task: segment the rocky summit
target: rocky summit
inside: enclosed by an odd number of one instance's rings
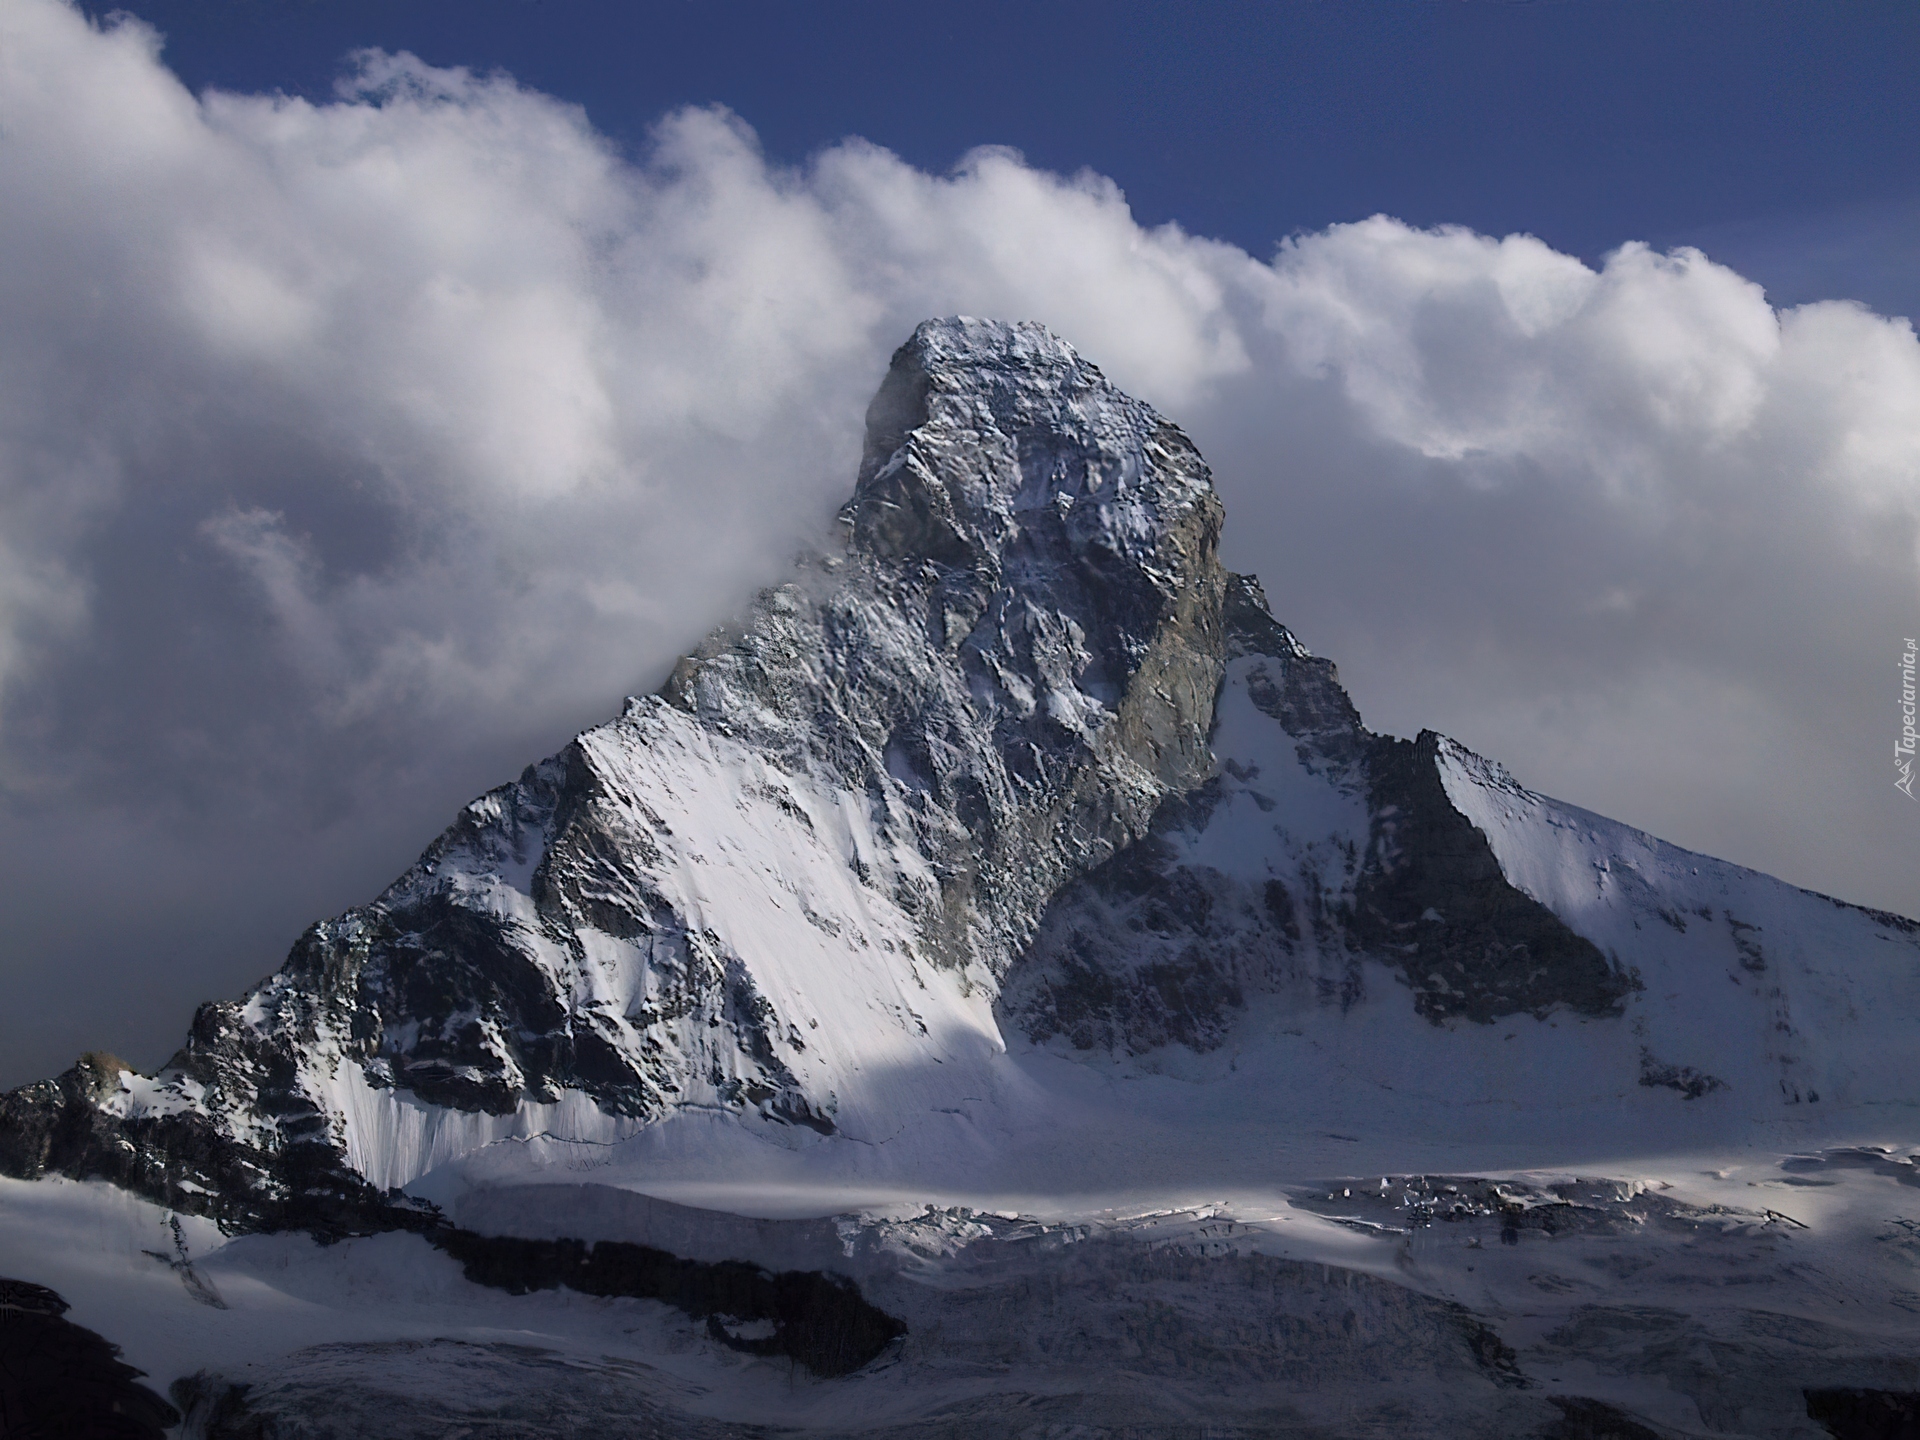
[[[1259,581],[1220,567],[1221,505],[1193,442],[1039,325],[930,320],[898,352],[868,412],[864,459],[834,537],[678,665],[666,685],[477,801],[380,897],[303,934],[284,965],[243,998],[202,1006],[184,1048],[153,1076],[101,1055],[0,1099],[0,1272],[56,1290],[172,1392],[190,1434],[227,1435],[653,1434],[1232,1435],[1822,1435],[1909,1410],[1920,1287],[1920,928],[1712,860],[1538,794],[1447,738],[1369,733],[1335,674],[1271,614]],[[125,1272],[54,1258],[75,1235],[106,1235]]]

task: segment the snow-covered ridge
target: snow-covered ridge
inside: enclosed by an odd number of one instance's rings
[[[1629,1027],[1639,1045],[1642,1083],[1701,1098],[1725,1088],[1726,1101],[1755,1116],[1821,1105],[1912,1112],[1920,1103],[1914,1044],[1920,1041],[1920,926],[1898,917],[1849,906],[1753,871],[1681,849],[1627,826],[1532,793],[1497,766],[1451,742],[1441,742],[1438,767],[1450,801],[1487,837],[1507,877],[1598,947],[1629,960],[1641,984]]]

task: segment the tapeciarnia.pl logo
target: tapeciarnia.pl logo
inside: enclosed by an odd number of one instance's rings
[[[1902,719],[1901,736],[1894,749],[1897,773],[1896,787],[1910,799],[1915,799],[1914,757],[1920,734],[1916,732],[1916,660],[1920,658],[1920,651],[1914,638],[1908,637],[1905,641],[1905,650],[1901,660],[1901,707]]]

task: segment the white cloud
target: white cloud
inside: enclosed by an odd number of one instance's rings
[[[1294,239],[1267,261],[1169,227],[1142,230],[1109,180],[1044,174],[995,149],[933,177],[854,139],[793,170],[769,166],[740,122],[716,110],[666,116],[644,156],[619,157],[573,108],[497,79],[365,54],[331,103],[184,92],[136,23],[98,31],[58,0],[0,0],[0,572],[0,831],[23,860],[0,884],[11,932],[0,965],[39,1034],[0,1030],[20,1079],[96,1042],[157,1059],[194,1001],[265,971],[304,919],[370,894],[465,798],[614,708],[789,554],[850,486],[863,408],[892,348],[928,314],[1040,318],[1197,437],[1229,503],[1229,560],[1261,572],[1283,618],[1337,659],[1376,726],[1448,728],[1544,789],[1849,897],[1916,910],[1911,815],[1891,789],[1891,654],[1919,622],[1920,350],[1909,327],[1843,303],[1774,312],[1756,286],[1694,252],[1624,247],[1597,272],[1533,239],[1416,230],[1382,217]]]

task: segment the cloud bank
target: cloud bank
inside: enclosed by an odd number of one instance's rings
[[[473,795],[660,680],[676,654],[783,565],[850,490],[864,406],[893,348],[929,314],[1041,319],[1197,438],[1228,502],[1228,563],[1260,573],[1281,617],[1341,668],[1375,729],[1440,728],[1502,760],[1531,786],[1848,899],[1920,912],[1919,808],[1892,790],[1900,649],[1920,624],[1920,350],[1910,325],[1843,302],[1774,311],[1757,287],[1698,253],[1625,246],[1596,271],[1528,237],[1418,230],[1382,216],[1291,239],[1269,258],[1133,219],[1112,182],[1042,172],[991,148],[934,177],[856,139],[783,169],[723,110],[666,115],[644,155],[617,154],[574,108],[514,84],[374,52],[355,57],[333,103],[184,91],[139,23],[96,28],[59,0],[0,0],[0,680],[0,1084],[51,1072],[94,1044],[153,1065],[176,1043],[193,1003],[269,971],[305,922],[371,895]]]

